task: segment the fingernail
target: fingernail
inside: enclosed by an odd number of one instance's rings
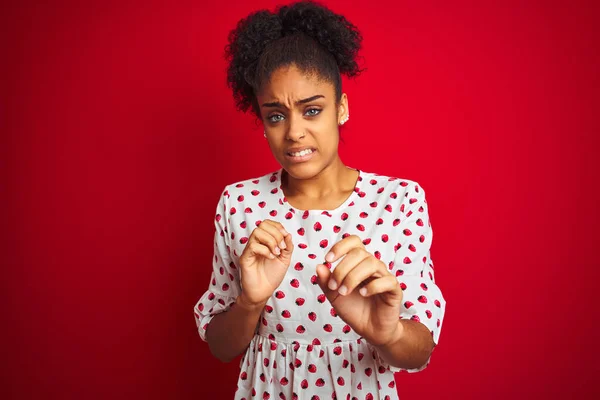
[[[286,245],[284,241],[282,240],[280,243],[279,247],[283,249],[287,248],[286,247]]]
[[[334,290],[337,288],[337,284],[335,280],[331,279],[328,284],[329,289]]]
[[[285,237],[288,233],[286,230],[282,229],[280,231]]]
[[[279,255],[280,253],[281,252],[279,247],[276,247],[274,253],[275,251],[275,254]]]
[[[363,287],[363,288],[360,289],[359,292],[362,296],[365,296],[367,293],[367,289]]]
[[[329,252],[325,257],[325,260],[331,262],[333,260],[334,256],[333,252]]]
[[[339,289],[338,291],[341,295],[345,295],[347,293],[348,289],[347,290],[346,286],[342,285]]]

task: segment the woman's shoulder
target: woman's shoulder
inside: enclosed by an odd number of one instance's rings
[[[365,188],[372,188],[376,190],[397,190],[408,191],[413,190],[420,191],[420,184],[415,180],[395,175],[380,174],[376,172],[370,172],[361,170],[361,175],[362,181],[361,185]]]
[[[277,187],[279,169],[262,175],[243,179],[226,184],[223,190],[223,196],[229,198],[233,196],[237,198],[240,196],[256,196],[266,191],[270,191]]]

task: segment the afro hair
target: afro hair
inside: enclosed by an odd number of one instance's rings
[[[342,92],[341,73],[351,78],[358,75],[365,69],[360,69],[357,62],[358,52],[361,47],[362,36],[356,27],[344,17],[313,1],[300,1],[285,5],[279,5],[274,12],[260,10],[252,13],[238,22],[236,28],[229,33],[228,42],[225,48],[225,57],[228,61],[227,78],[228,88],[232,89],[236,107],[240,111],[245,112],[251,109],[257,117],[261,118],[260,110],[256,101],[256,95],[263,84],[269,80],[272,73],[280,67],[293,64],[305,73],[317,76],[332,83],[335,89],[336,101],[340,100]]]

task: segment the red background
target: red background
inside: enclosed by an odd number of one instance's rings
[[[237,378],[237,362],[221,365],[197,336],[192,307],[208,286],[211,267],[214,207],[225,184],[267,173],[278,168],[253,117],[236,112],[225,82],[223,51],[228,31],[250,11],[275,5],[272,1],[191,2],[22,2],[2,5],[2,106],[0,110],[3,225],[1,299],[3,308],[1,398],[120,399],[184,399],[231,398]],[[597,2],[364,2],[329,1],[325,4],[344,14],[363,31],[366,72],[355,80],[344,80],[351,111],[340,152],[347,166],[418,181],[427,192],[434,237],[432,252],[438,282],[448,302],[440,343],[428,368],[417,374],[397,374],[401,399],[464,399],[591,398],[599,395],[597,351],[598,213],[599,51]]]

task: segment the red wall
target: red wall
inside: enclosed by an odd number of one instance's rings
[[[2,194],[1,292],[2,310],[2,398],[119,399],[183,399],[232,398],[238,363],[220,364],[197,335],[192,307],[208,286],[211,264],[214,208],[223,187],[228,183],[261,175],[278,168],[253,118],[236,112],[225,82],[223,51],[228,31],[251,10],[275,5],[272,1],[99,2],[18,2],[2,5],[2,105],[0,109]],[[366,72],[354,81],[345,81],[352,117],[343,131],[342,158],[350,167],[417,180],[427,191],[434,236],[432,255],[448,307],[439,345],[428,369],[420,373],[397,375],[401,399],[467,399],[590,398],[599,394],[597,356],[598,215],[599,54],[597,2],[553,2],[369,2],[327,1],[330,8],[343,13],[363,31]]]

